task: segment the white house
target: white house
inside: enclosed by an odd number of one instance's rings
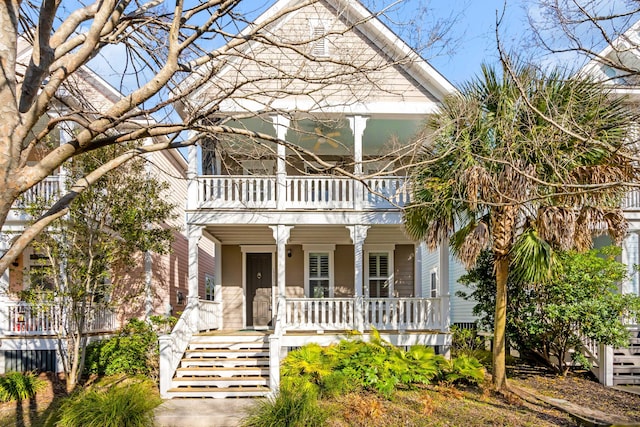
[[[207,81],[211,68],[198,70],[182,84],[199,86],[179,108],[186,120],[214,105],[213,112],[199,120],[203,127],[225,124],[248,131],[243,136],[202,135],[199,146],[190,148],[188,169],[187,230],[189,242],[189,297],[197,295],[198,242],[205,237],[216,243],[215,301],[222,307],[218,317],[211,314],[210,304],[192,298],[172,334],[161,338],[161,393],[163,397],[217,397],[266,395],[278,385],[280,359],[288,349],[309,342],[332,343],[354,329],[366,337],[373,328],[398,345],[427,344],[445,352],[450,344],[447,257],[429,256],[423,246],[405,237],[400,209],[411,197],[403,166],[410,162],[409,142],[420,132],[426,117],[437,111],[443,98],[454,91],[454,87],[357,1],[329,0],[298,8],[298,0],[280,0],[254,22],[257,27],[279,10],[294,10],[264,29],[265,38],[281,43],[251,43],[228,56]]]

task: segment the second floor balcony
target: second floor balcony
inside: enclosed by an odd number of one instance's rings
[[[329,176],[288,176],[280,178],[276,176],[222,175],[218,176],[201,176],[197,177],[198,201],[198,208],[231,209],[238,209],[319,210],[363,210],[398,209],[406,205],[410,200],[410,191],[407,180],[403,177],[389,176],[358,180],[343,177]]]

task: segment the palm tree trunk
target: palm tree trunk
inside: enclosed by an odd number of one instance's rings
[[[509,270],[509,259],[505,256],[496,257],[495,265],[496,273],[496,301],[494,331],[493,362],[493,382],[494,388],[498,391],[502,391],[507,390],[506,375],[506,339],[505,335],[506,327],[507,301],[507,282]]]

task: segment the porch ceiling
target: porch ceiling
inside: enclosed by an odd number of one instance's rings
[[[265,225],[209,225],[205,230],[223,244],[270,245],[275,244],[272,229]],[[330,243],[347,245],[352,244],[349,231],[346,226],[326,225],[301,225],[292,227],[288,244],[330,244]],[[365,244],[409,244],[414,243],[405,235],[402,225],[376,225],[369,228]]]

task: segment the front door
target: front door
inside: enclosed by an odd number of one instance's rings
[[[272,296],[272,253],[246,253],[246,323],[247,327],[266,327],[270,325],[272,318],[271,306]]]

